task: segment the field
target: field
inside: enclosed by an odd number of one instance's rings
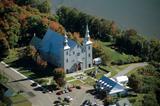
[[[112,43],[108,42],[106,42],[98,41],[104,50],[106,54],[107,53],[111,58],[111,63],[122,64],[131,63],[135,61],[135,62],[140,60],[140,58],[138,57],[136,57],[132,55],[128,55],[124,53],[119,53],[121,52],[116,51],[114,46],[112,46]]]

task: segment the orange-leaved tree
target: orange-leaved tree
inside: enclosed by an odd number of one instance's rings
[[[58,68],[54,69],[54,73],[53,71],[54,75],[54,79],[59,86],[62,87],[65,85],[66,81],[64,80],[65,76],[65,72],[63,68]]]

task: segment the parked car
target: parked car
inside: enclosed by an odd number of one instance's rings
[[[67,89],[65,89],[64,92],[67,93],[70,91]]]
[[[31,86],[36,87],[38,84],[35,82],[31,84]]]
[[[90,100],[85,100],[82,105],[83,106],[91,106],[92,104]]]
[[[61,91],[58,91],[56,94],[56,95],[60,95],[64,93]]]
[[[72,92],[72,88],[69,88],[68,86],[68,91],[71,92]]]
[[[44,87],[42,93],[47,93],[49,91],[46,89]]]
[[[77,89],[81,89],[81,86],[76,86]]]
[[[73,98],[69,96],[66,96],[64,99],[65,101],[70,102],[74,99]]]

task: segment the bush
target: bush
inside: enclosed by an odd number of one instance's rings
[[[104,100],[105,101],[103,101],[105,106],[107,106],[111,104],[113,104],[113,98],[111,96],[107,96]]]
[[[9,46],[7,40],[5,38],[1,38],[0,41],[0,50],[1,50],[0,54],[0,58],[2,58],[6,57],[9,53]]]

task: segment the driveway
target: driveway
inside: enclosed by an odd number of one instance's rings
[[[28,79],[22,75],[17,73],[18,72],[13,71],[13,68],[8,67],[4,64],[0,63],[0,71],[3,75],[3,73],[9,78],[9,82],[6,84],[12,87],[15,91],[23,90],[29,100],[32,104],[32,106],[53,106],[53,101],[51,95],[47,94],[43,94],[41,91],[37,91],[33,89],[35,88],[31,87],[32,81]]]
[[[114,76],[113,77],[113,78],[117,78],[116,77],[125,75],[129,72],[135,69],[136,68],[141,67],[143,67],[149,64],[145,62],[142,63],[134,63],[128,66],[128,67],[121,71],[117,74]]]

